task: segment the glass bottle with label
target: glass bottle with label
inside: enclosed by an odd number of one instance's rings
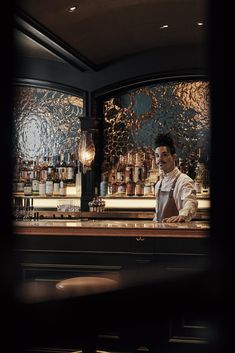
[[[145,180],[144,185],[144,196],[153,196],[153,194],[151,184],[149,180],[149,173],[148,171],[148,176]]]
[[[58,167],[57,168],[59,176],[59,179],[65,181],[66,179],[67,170],[64,156],[64,152],[62,150],[60,153],[60,160],[59,164],[60,163]]]
[[[150,171],[149,172],[149,182],[154,184],[158,181],[159,177],[159,170],[157,166],[155,158],[152,158],[151,167]]]
[[[82,175],[80,163],[77,159],[76,163],[75,172],[75,182],[76,192],[77,196],[81,196],[82,192]]]
[[[103,174],[102,177],[102,181],[100,183],[100,196],[106,196],[108,193],[108,179],[107,175]]]
[[[126,184],[124,180],[124,175],[122,175],[121,178],[120,182],[118,182],[118,184],[117,193],[121,195],[119,196],[125,195],[126,193]]]
[[[46,181],[42,179],[39,181],[39,196],[45,196],[46,194]]]
[[[134,169],[133,160],[133,156],[131,152],[128,152],[127,157],[127,162],[125,166],[125,180],[126,182],[130,180],[130,175],[133,175],[133,167]]]
[[[141,175],[142,181],[146,181],[145,180],[147,177],[148,168],[148,164],[146,158],[146,153],[143,154],[143,159],[141,167]]]
[[[108,194],[109,196],[114,195],[117,191],[117,184],[115,180],[115,175],[112,175],[111,180],[108,184]]]
[[[32,181],[32,194],[35,196],[39,195],[39,180],[37,178],[33,178]]]
[[[30,179],[30,175],[28,174],[26,181],[24,185],[24,194],[25,196],[29,196],[32,195],[32,183]]]
[[[67,152],[66,170],[66,183],[69,184],[75,183],[74,182],[74,170],[75,168],[73,160],[72,160],[70,152]]]
[[[196,176],[194,182],[195,182],[195,186],[196,192],[197,194],[201,194],[202,192],[202,174],[203,164],[198,162],[197,164],[196,171]]]
[[[125,168],[124,157],[125,156],[121,155],[120,154],[117,168],[117,182],[124,181],[125,173]]]
[[[50,173],[49,172],[46,180],[46,195],[48,196],[52,196],[53,194],[53,181]]]
[[[133,180],[133,170],[131,167],[129,176],[126,186],[126,195],[129,196],[134,196],[135,194],[135,182]]]
[[[59,193],[60,196],[66,196],[66,188],[64,183],[63,180],[60,180]]]
[[[53,195],[55,195],[55,196],[60,194],[59,190],[60,186],[60,184],[59,175],[57,171],[54,173],[53,188]]]
[[[138,174],[138,179],[136,183],[136,187],[135,192],[136,196],[143,196],[144,194],[144,183],[142,179],[142,168],[140,168]]]
[[[140,152],[136,152],[135,157],[135,162],[134,167],[133,178],[134,182],[137,182],[138,178],[139,167],[140,169],[141,167],[141,154]]]

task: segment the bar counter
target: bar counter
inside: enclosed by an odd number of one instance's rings
[[[209,233],[209,222],[203,221],[193,221],[186,223],[160,223],[147,220],[69,220],[41,220],[37,221],[19,221],[15,223],[14,229],[14,233],[18,235],[22,234],[27,235],[39,235],[44,236],[48,235],[53,236],[94,236],[115,237],[113,236],[124,237],[126,236],[131,237],[178,237],[182,238],[187,237],[193,238],[198,237],[207,237]]]
[[[27,286],[22,295],[24,300],[41,299],[45,293],[44,288],[49,289],[53,296],[56,286],[61,280],[80,277],[97,277],[118,280],[123,279],[128,273],[128,282],[142,279],[146,282],[150,275],[161,282],[162,276],[178,276],[187,280],[190,274],[204,273],[210,266],[209,251],[209,221],[192,221],[188,223],[158,223],[151,220],[109,220],[105,219],[83,220],[65,220],[16,221],[14,229],[15,233],[15,254],[19,264],[20,280]],[[194,318],[180,316],[180,317],[169,323],[170,341],[174,343],[178,342],[175,337],[179,340],[198,340],[202,334],[206,337],[206,323],[195,327]],[[139,315],[139,305],[138,301],[134,311]],[[136,288],[136,295],[142,300],[139,292]],[[31,292],[26,292],[29,287]],[[184,325],[186,321],[189,326]],[[205,293],[203,288],[201,293]]]

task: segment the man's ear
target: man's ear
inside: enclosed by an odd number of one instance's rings
[[[173,158],[175,162],[177,158],[176,154],[173,154]]]

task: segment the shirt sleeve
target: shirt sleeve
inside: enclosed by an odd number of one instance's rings
[[[189,221],[196,215],[198,207],[198,202],[196,196],[196,192],[194,184],[194,181],[189,178],[185,180],[184,180],[180,189],[180,197],[182,205],[182,207],[179,211],[179,215],[185,217],[185,221]]]

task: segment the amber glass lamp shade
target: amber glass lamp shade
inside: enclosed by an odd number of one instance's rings
[[[94,159],[95,155],[95,146],[92,137],[92,133],[86,131],[82,131],[81,134],[81,136],[78,148],[78,157],[83,167],[83,172],[86,173],[86,171],[91,169],[91,165]]]

